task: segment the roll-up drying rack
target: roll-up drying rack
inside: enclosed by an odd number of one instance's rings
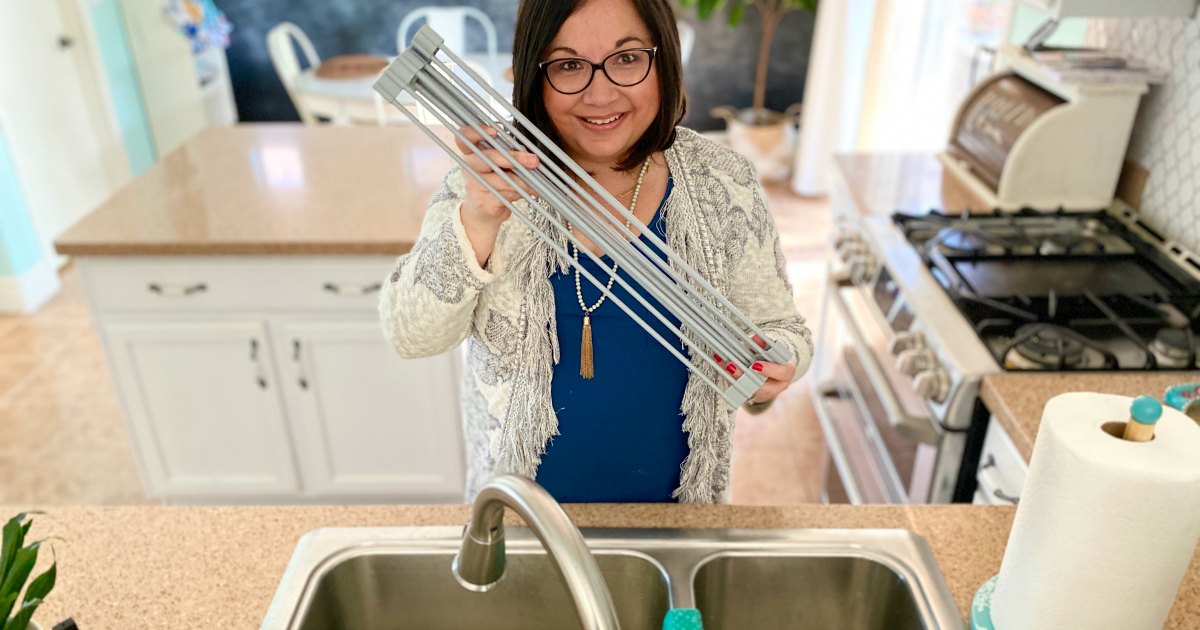
[[[512,213],[683,364],[735,408],[748,401],[767,379],[749,367],[758,360],[784,364],[792,359],[790,349],[769,339],[752,321],[649,229],[640,234],[663,253],[662,259],[624,222],[640,226],[639,220],[452,51],[443,46],[443,39],[427,25],[418,32],[412,43],[380,75],[374,88],[389,102],[396,106],[462,167],[463,175],[471,176],[505,205]],[[604,250],[640,287],[635,289],[620,274],[614,277],[633,299],[691,349],[698,362],[682,354],[680,345],[665,338],[561,246],[561,241],[538,224],[544,223],[602,267],[600,257],[579,242],[571,226]],[[527,202],[525,209],[506,199],[452,147],[398,100],[404,91]],[[500,167],[479,146],[465,138],[460,129],[468,127],[484,139],[480,143],[506,157],[512,152],[527,152],[538,156],[539,164],[531,169],[511,158],[511,171]],[[731,374],[712,358],[713,353],[737,366],[741,376]],[[643,292],[656,299],[679,323],[675,323],[648,301]],[[701,366],[715,367],[716,381]],[[460,68],[474,84],[457,75]],[[497,131],[495,137],[486,132],[487,126]]]

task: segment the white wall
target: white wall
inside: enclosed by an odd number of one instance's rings
[[[1200,19],[1176,18],[1145,18],[1141,19],[1092,19],[1088,35],[1089,43],[1123,51],[1170,70],[1170,75],[1164,84],[1154,86],[1143,99],[1131,141],[1129,157],[1145,167],[1150,173],[1142,198],[1141,213],[1149,223],[1194,251],[1200,250]]]

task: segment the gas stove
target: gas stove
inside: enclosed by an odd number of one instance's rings
[[[1200,333],[1200,263],[1176,244],[1163,248],[1166,239],[1127,212],[1024,212],[953,216],[933,212],[921,216],[898,214],[893,219],[936,279],[1003,369],[1010,371],[1113,370],[1187,369],[1196,366]]]
[[[979,397],[984,378],[1005,372],[1168,370],[1198,367],[1200,328],[1200,258],[1140,222],[1134,212],[1118,203],[1103,211],[1077,212],[1024,210],[954,216],[937,212],[844,220],[839,225],[822,314],[811,380],[816,408],[830,451],[827,495],[862,503],[972,501],[989,414]]]

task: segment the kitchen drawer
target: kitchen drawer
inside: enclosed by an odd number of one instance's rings
[[[1019,497],[1028,474],[1028,466],[997,420],[993,417],[990,421],[981,453],[979,470],[977,474],[978,488],[974,502],[984,502],[992,504],[1012,504]]]
[[[233,257],[214,258],[182,258],[80,259],[79,264],[93,308],[100,312],[123,311],[204,311],[227,310],[360,310],[377,308],[379,289],[395,263],[392,257],[262,258]]]

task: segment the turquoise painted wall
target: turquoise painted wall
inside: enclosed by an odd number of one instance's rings
[[[137,176],[151,166],[156,160],[154,145],[148,126],[120,8],[117,0],[100,0],[90,4],[90,14],[118,121],[133,176]]]
[[[39,242],[17,176],[3,129],[0,127],[0,276],[15,276],[23,273],[32,266],[41,256]]]

